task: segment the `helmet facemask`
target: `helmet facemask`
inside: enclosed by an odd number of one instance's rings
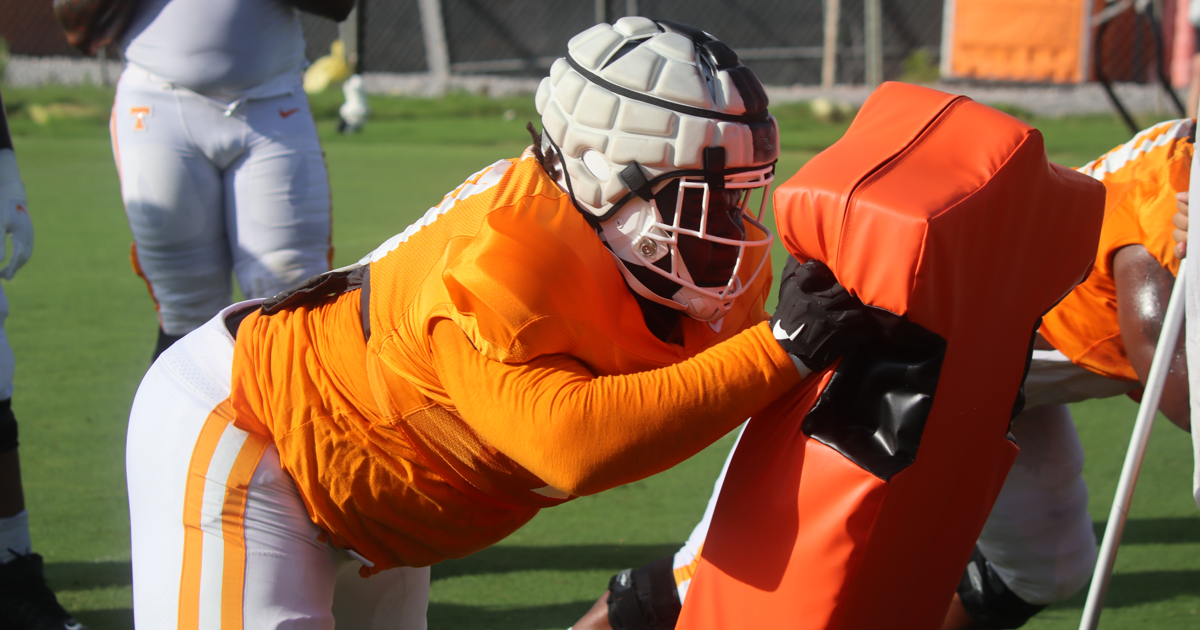
[[[767,265],[772,237],[761,221],[778,151],[778,127],[766,109],[767,99],[760,83],[729,48],[705,32],[676,23],[629,16],[612,25],[600,24],[571,39],[567,57],[557,60],[538,89],[537,104],[544,128],[541,146],[543,154],[556,156],[559,166],[550,174],[593,225],[612,253],[632,290],[643,298],[712,324],[714,329]]]
[[[663,179],[649,200],[636,198],[625,204],[610,218],[600,224],[600,233],[623,267],[633,289],[648,300],[682,311],[700,321],[716,322],[725,316],[734,302],[766,267],[773,237],[762,222],[768,190],[773,180],[773,166],[723,176],[689,175]]]

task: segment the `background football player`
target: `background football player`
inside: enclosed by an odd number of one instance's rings
[[[943,630],[1018,628],[1048,604],[1068,599],[1090,580],[1096,559],[1096,547],[1082,474],[1084,453],[1066,403],[1135,392],[1146,379],[1179,263],[1170,230],[1178,192],[1187,188],[1194,150],[1195,120],[1173,120],[1153,126],[1079,170],[1106,184],[1105,216],[1095,265],[1092,274],[1047,315],[1035,340],[1031,366],[1025,385],[1025,411],[1015,418],[1010,429],[1021,450],[983,530],[943,626]],[[578,630],[611,628],[657,630],[673,628],[698,561],[724,475],[722,470],[707,509],[686,544],[674,555],[613,576],[608,590],[573,627]],[[1173,358],[1160,408],[1177,426],[1190,431],[1186,358],[1181,344]],[[1187,221],[1176,219],[1185,231]]]
[[[15,360],[3,325],[10,309],[4,291],[0,286],[0,612],[3,616],[2,627],[17,630],[83,630],[83,626],[77,622],[64,610],[46,584],[43,576],[41,556],[32,552],[28,515],[25,507],[18,449],[18,425],[12,410],[13,383]],[[0,277],[10,281],[32,254],[34,232],[27,208],[26,195],[17,165],[3,105],[0,97],[0,231],[0,258],[4,257],[5,235],[11,238],[12,247],[8,262],[0,271]]]
[[[869,339],[874,323],[844,291],[824,308],[786,309],[772,324],[784,337],[776,340],[763,309],[770,286],[769,234],[759,221],[778,153],[778,132],[761,85],[728,47],[697,29],[674,23],[629,18],[589,29],[570,40],[568,57],[556,61],[535,97],[544,130],[522,157],[500,161],[474,174],[420,220],[350,267],[323,274],[282,295],[230,307],[165,352],[142,380],[131,414],[127,448],[136,623],[143,630],[183,625],[268,628],[307,619],[342,626],[424,628],[430,564],[471,554],[504,538],[545,508],[655,474],[693,455],[853,344]],[[783,303],[812,298],[793,285]],[[801,325],[822,335],[799,335]]]
[[[323,155],[302,83],[305,49],[297,8],[341,21],[350,12],[354,0],[58,0],[54,6],[71,42],[89,55],[114,38],[127,64],[118,83],[110,128],[127,216],[135,241],[130,257],[135,271],[146,281],[159,313],[160,326],[155,356],[180,337],[205,322],[232,300],[231,272],[246,298],[267,297],[329,268],[332,257],[329,184]]]

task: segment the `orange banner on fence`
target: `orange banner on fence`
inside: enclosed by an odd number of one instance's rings
[[[949,59],[943,68],[951,77],[1009,81],[1077,83],[1087,80],[1089,75],[1090,11],[1093,3],[1088,0],[951,0],[951,7],[946,16],[951,22],[942,54]]]

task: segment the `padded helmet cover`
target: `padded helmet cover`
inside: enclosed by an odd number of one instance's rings
[[[678,226],[678,213],[665,219],[650,197],[677,178],[684,187],[726,186],[743,190],[743,208],[752,190],[769,188],[779,151],[777,122],[766,110],[767,97],[759,81],[730,48],[703,31],[682,24],[626,16],[613,25],[599,24],[570,39],[567,57],[557,59],[537,90],[536,105],[544,126],[543,141],[557,151],[566,169],[563,184],[577,207],[599,225],[603,238],[617,257],[629,264],[650,267],[667,255],[675,255],[676,235],[689,233]],[[720,318],[746,281],[735,276],[726,288],[695,287],[685,266],[672,260],[667,277],[683,289],[674,296],[654,295],[621,267],[634,290],[652,300],[712,322]],[[742,247],[769,247],[771,235],[763,228],[764,236],[737,242]],[[713,164],[713,148],[723,153],[723,163]],[[748,212],[743,216],[757,226],[759,215]]]

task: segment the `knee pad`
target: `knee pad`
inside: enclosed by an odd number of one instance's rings
[[[0,453],[5,453],[14,450],[18,447],[18,427],[17,422],[11,408],[11,398],[0,401]]]
[[[627,569],[620,572],[610,580],[607,602],[609,623],[614,630],[673,630],[679,617],[681,606],[674,577],[672,556],[666,556],[638,569]]]
[[[973,618],[983,624],[1000,629],[1013,629],[1021,627],[1032,617],[1043,609],[1045,605],[1030,604],[1011,591],[997,574],[977,547],[974,551],[958,587],[957,592],[964,608]]]

